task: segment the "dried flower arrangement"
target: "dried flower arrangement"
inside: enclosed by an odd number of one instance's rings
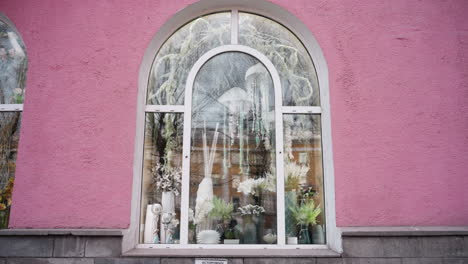
[[[175,168],[167,166],[161,166],[160,164],[156,164],[152,169],[153,180],[156,188],[164,192],[168,192],[172,191],[177,197],[180,193],[181,188],[182,172],[181,168]]]
[[[14,178],[10,177],[8,180],[7,184],[4,189],[0,190],[0,229],[3,228],[7,228],[8,226],[9,210],[11,206],[12,202],[12,193],[14,182]]]

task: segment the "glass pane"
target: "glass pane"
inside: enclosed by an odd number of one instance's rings
[[[5,23],[0,20],[0,104],[22,104],[24,99],[24,90],[27,66],[27,59],[24,44],[20,37],[16,34],[14,30]]]
[[[183,26],[170,37],[163,45],[159,51],[152,66],[149,82],[147,100],[147,104],[167,105],[179,105],[184,104],[184,95],[187,76],[193,65],[202,55],[211,49],[230,43],[230,27],[231,21],[229,12],[213,14],[201,17]]]
[[[239,18],[240,23],[239,28],[239,43],[257,49],[269,58],[275,66],[280,76],[283,93],[283,106],[319,106],[319,89],[318,82],[314,66],[310,56],[305,48],[295,35],[286,28],[278,23],[267,18],[256,15],[245,13],[240,13]]]
[[[0,112],[0,190],[0,228],[8,228],[8,221],[11,202],[15,171],[19,137],[19,133],[21,120],[21,112]]]
[[[292,114],[288,114],[283,116],[284,123],[285,175],[285,206],[286,240],[288,244],[325,244],[325,220],[323,179],[320,115]]]
[[[144,159],[143,170],[141,212],[140,225],[140,243],[151,243],[174,244],[179,243],[179,233],[181,194],[180,196],[182,171],[183,114],[165,113],[146,113],[146,122],[144,146]]]
[[[194,82],[191,140],[190,186],[190,206],[192,216],[189,223],[189,242],[203,244],[255,244],[276,243],[276,188],[274,104],[274,91],[271,77],[264,65],[249,55],[237,52],[227,52],[214,57],[202,67]]]

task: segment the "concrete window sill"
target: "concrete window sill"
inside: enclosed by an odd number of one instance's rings
[[[254,258],[289,257],[324,257],[328,258],[333,257],[340,257],[340,254],[330,249],[221,249],[161,249],[163,248],[155,249],[146,249],[136,248],[123,253],[123,256],[134,257],[154,256],[163,257],[221,257],[225,258],[232,257],[250,257]]]

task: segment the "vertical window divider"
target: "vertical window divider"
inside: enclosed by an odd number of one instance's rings
[[[270,73],[273,79],[275,92],[275,121],[276,149],[277,150],[276,157],[276,168],[277,198],[277,242],[279,246],[286,246],[286,234],[285,211],[285,187],[284,170],[284,166],[283,125],[282,97],[281,87],[281,83],[278,74]]]
[[[187,86],[186,90],[184,118],[183,135],[183,146],[182,177],[181,196],[180,237],[180,245],[188,245],[188,231],[189,221],[188,216],[189,206],[190,184],[190,162],[191,132],[191,108],[192,102],[191,98],[192,94],[192,90],[193,81],[195,76],[192,77],[192,82],[189,84],[190,75],[195,75],[191,72],[187,81]]]
[[[238,44],[238,39],[239,21],[239,14],[237,9],[233,9],[231,12],[231,44],[234,45]]]

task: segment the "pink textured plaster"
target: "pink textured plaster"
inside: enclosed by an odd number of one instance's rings
[[[468,64],[466,55],[468,51],[468,2],[463,0],[442,1],[277,0],[273,1],[293,13],[309,27],[321,45],[329,66],[338,226],[393,225],[468,225],[468,186],[466,150],[468,146]],[[129,225],[138,72],[143,53],[155,32],[171,15],[194,1],[147,0],[135,1],[111,1],[8,0],[0,2],[0,10],[9,16],[23,35],[30,59],[27,87],[27,97],[24,111],[11,222],[11,227],[50,228],[69,227],[124,228]]]

